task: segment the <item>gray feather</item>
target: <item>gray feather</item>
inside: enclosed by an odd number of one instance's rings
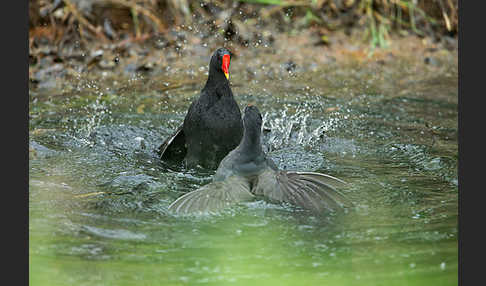
[[[169,206],[169,211],[181,215],[202,214],[213,213],[224,209],[240,202],[250,201],[254,199],[254,197],[250,192],[250,183],[242,177],[232,176],[223,181],[212,182],[194,191],[188,193],[180,197]]]
[[[299,175],[304,176],[318,180],[325,184],[332,185],[336,184],[340,186],[344,185],[348,185],[348,183],[342,180],[332,176],[326,174],[314,172],[307,172],[294,171],[288,173],[294,173]]]
[[[308,185],[313,186],[314,189],[317,189],[332,200],[342,206],[352,206],[351,202],[346,198],[346,196],[334,188],[329,182],[333,183],[348,184],[341,180],[331,176],[325,174],[309,172],[293,172],[297,178],[298,176],[299,180],[305,181]]]
[[[293,186],[293,189],[296,194],[299,194],[302,199],[293,203],[296,205],[316,212],[320,212],[324,210],[333,210],[337,208],[330,205],[334,202],[324,195],[317,189],[311,187],[307,185],[302,181],[290,179],[289,181],[289,185]]]
[[[347,199],[332,186],[329,182],[340,184],[347,184],[341,180],[328,175],[311,172],[300,172],[274,171],[269,168],[259,175],[257,183],[251,192],[257,195],[263,195],[264,198],[272,202],[279,203],[286,202],[319,213],[323,211],[335,211],[339,210],[343,207],[349,205]]]

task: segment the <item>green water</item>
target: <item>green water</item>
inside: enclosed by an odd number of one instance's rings
[[[457,86],[457,64],[445,63],[443,67],[415,66],[411,63],[399,61],[393,66],[342,64],[336,63],[293,76],[284,73],[253,78],[244,77],[244,62],[232,64],[233,91],[241,108],[248,103],[256,104],[264,115],[265,148],[281,168],[324,172],[349,182],[351,186],[342,190],[356,205],[343,214],[315,216],[301,209],[268,204],[261,201],[239,205],[216,216],[193,218],[178,218],[167,213],[167,207],[176,198],[209,182],[213,172],[201,170],[182,170],[164,165],[153,151],[183,120],[187,108],[202,86],[206,75],[197,72],[191,77],[195,84],[184,84],[170,90],[157,89],[168,75],[143,76],[131,79],[132,88],[120,87],[109,81],[79,80],[61,94],[31,89],[30,99],[29,224],[29,277],[31,285],[401,285],[458,285]],[[175,75],[171,82],[183,81]],[[203,61],[193,64],[204,66]]]

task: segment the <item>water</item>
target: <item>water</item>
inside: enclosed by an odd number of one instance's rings
[[[194,68],[189,77],[164,74],[132,78],[129,85],[106,80],[78,79],[68,91],[59,96],[31,89],[30,105],[29,196],[29,277],[32,285],[320,285],[456,285],[458,276],[457,85],[457,63],[446,62],[440,67],[421,66],[414,62],[398,61],[392,65],[331,64],[293,75],[277,68],[266,73],[245,76],[245,63],[232,63],[233,91],[241,107],[249,103],[256,104],[264,115],[264,147],[282,169],[324,172],[349,182],[351,186],[342,190],[356,205],[344,214],[314,216],[301,209],[270,204],[260,201],[240,205],[214,216],[195,218],[177,218],[167,213],[167,207],[176,198],[209,182],[214,172],[201,170],[181,170],[161,163],[154,151],[166,136],[180,124],[193,97],[197,95],[205,79],[205,69]]]

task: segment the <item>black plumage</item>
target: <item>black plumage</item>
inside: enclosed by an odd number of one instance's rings
[[[199,165],[205,168],[216,169],[221,160],[233,149],[237,146],[243,136],[243,126],[240,109],[234,98],[232,91],[229,85],[229,75],[228,71],[230,55],[230,51],[224,48],[220,48],[213,53],[210,62],[208,79],[197,100],[193,101],[189,108],[182,125],[169,137],[163,142],[158,151],[162,160],[177,162],[183,161],[187,167],[194,167]]]
[[[347,183],[337,178],[316,172],[303,172],[279,170],[275,163],[263,152],[261,142],[261,134],[262,118],[257,107],[248,105],[245,109],[243,121],[244,127],[244,135],[239,145],[222,160],[211,183],[184,195],[179,198],[169,206],[169,210],[177,214],[191,214],[216,212],[239,202],[251,201],[259,197],[274,203],[289,203],[319,213],[326,211],[338,211],[351,204],[347,198],[335,189],[334,184],[342,185]]]

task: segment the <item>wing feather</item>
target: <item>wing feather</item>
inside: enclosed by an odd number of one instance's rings
[[[219,211],[227,207],[242,202],[254,200],[254,195],[250,191],[250,183],[242,177],[236,176],[232,176],[223,181],[212,182],[194,191],[188,193],[180,197],[169,206],[169,211],[173,212],[180,215],[202,214],[213,213]]]
[[[289,180],[289,184],[293,185],[296,193],[302,194],[303,200],[297,202],[297,205],[312,210],[316,212],[320,212],[326,210],[335,210],[339,208],[339,205],[331,198],[327,194],[323,192],[318,188],[316,188],[297,178],[292,177]]]
[[[257,183],[252,192],[257,195],[262,195],[268,200],[272,202],[279,203],[286,202],[319,213],[323,211],[337,211],[347,206],[351,205],[350,201],[341,193],[337,191],[331,183],[347,184],[346,182],[334,177],[324,174],[311,172],[276,171],[269,169],[259,175]]]
[[[350,206],[351,202],[347,199],[345,195],[340,192],[333,186],[329,182],[333,183],[348,184],[341,180],[331,176],[319,173],[301,172],[295,172],[295,176],[298,176],[299,180],[306,182],[310,186],[314,189],[318,189],[321,193],[330,199],[343,206]]]

